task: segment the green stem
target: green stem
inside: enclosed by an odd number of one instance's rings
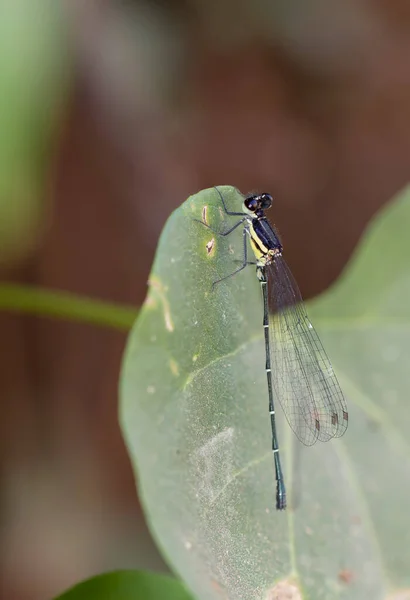
[[[0,310],[33,314],[82,322],[124,330],[129,330],[133,323],[138,313],[137,309],[129,306],[115,304],[80,296],[74,294],[21,285],[2,283],[0,287]]]

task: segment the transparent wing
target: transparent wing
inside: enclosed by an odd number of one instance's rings
[[[302,443],[306,445],[313,445],[317,440],[324,441],[343,435],[348,425],[348,416],[346,403],[330,362],[315,330],[309,320],[303,304],[299,289],[284,259],[279,255],[266,269],[268,284],[268,297],[270,317],[270,346],[274,399],[278,399],[291,428]]]

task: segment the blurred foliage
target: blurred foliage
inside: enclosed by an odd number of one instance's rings
[[[237,599],[274,597],[281,585],[293,589],[296,582],[311,598],[384,598],[391,585],[397,588],[410,586],[408,556],[410,526],[407,506],[410,489],[410,451],[406,433],[410,426],[410,412],[407,404],[410,352],[410,277],[409,256],[410,192],[406,192],[374,221],[339,283],[311,305],[311,312],[349,400],[350,427],[343,439],[302,449],[279,414],[279,432],[288,489],[302,494],[296,510],[283,513],[275,511],[275,484],[271,451],[265,375],[260,290],[252,267],[211,291],[211,283],[233,270],[235,258],[241,258],[241,231],[221,239],[192,219],[204,219],[215,227],[224,227],[219,197],[214,190],[206,190],[190,198],[170,218],[162,235],[150,279],[150,292],[128,341],[121,381],[121,421],[149,523],[168,560],[200,599],[223,598]],[[235,188],[221,187],[230,210],[240,210],[241,198]]]
[[[68,293],[15,284],[3,283],[0,286],[0,310],[33,314],[82,322],[90,324],[127,330],[131,327],[137,315],[137,310],[133,307],[112,303]]]
[[[136,571],[118,571],[97,576],[81,583],[75,586],[57,598],[56,600],[160,600],[164,599],[169,600],[192,600],[192,598],[184,588],[181,583],[176,580],[166,576],[152,573],[148,573]]]
[[[37,0],[30,2],[23,0],[7,0],[0,5],[0,257],[3,264],[23,257],[31,249],[42,229],[46,212],[46,200],[48,193],[49,164],[53,151],[69,80],[69,63],[66,42],[62,24],[61,4],[52,0]]]

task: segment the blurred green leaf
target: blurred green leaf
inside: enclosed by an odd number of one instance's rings
[[[10,283],[0,283],[0,310],[5,311],[18,312],[83,322],[89,324],[129,330],[137,315],[137,309],[131,306],[112,303],[59,290],[54,290],[33,286],[28,286]]]
[[[192,600],[192,598],[184,588],[181,583],[170,577],[158,574],[135,571],[119,571],[100,575],[80,583],[61,595],[55,600],[154,600]]]
[[[29,2],[22,0],[9,0],[0,4],[0,261],[5,262],[20,258],[31,248],[42,229],[47,194],[47,171],[57,136],[57,127],[67,91],[68,77],[68,55],[63,28],[62,6],[53,0],[36,0]]]
[[[330,356],[349,402],[350,426],[344,438],[302,449],[278,410],[280,440],[288,491],[298,494],[296,510],[275,511],[275,486],[266,390],[260,290],[253,267],[210,290],[212,282],[233,270],[241,252],[241,232],[221,239],[192,219],[204,217],[215,227],[222,228],[225,219],[215,190],[206,190],[190,198],[170,218],[162,234],[151,277],[148,297],[130,336],[124,360],[121,384],[121,422],[150,526],[169,561],[199,598],[262,599],[302,593],[311,598],[384,599],[389,590],[409,587],[410,514],[407,507],[410,490],[410,449],[406,432],[410,430],[408,401],[410,348],[410,236],[410,196],[409,191],[379,215],[371,227],[339,283],[310,306],[310,313]],[[241,197],[232,187],[220,187],[230,208],[240,210]]]

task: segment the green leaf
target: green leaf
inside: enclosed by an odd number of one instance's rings
[[[94,577],[78,584],[57,598],[56,600],[165,600],[192,600],[192,598],[184,588],[181,583],[170,577],[158,574],[135,571],[119,571],[104,574]]]
[[[0,94],[0,263],[19,258],[32,247],[42,229],[45,215],[45,198],[48,194],[49,163],[54,147],[58,127],[61,121],[63,104],[65,100],[69,81],[69,63],[67,42],[63,33],[65,24],[63,10],[54,0],[37,0],[31,3],[24,0],[0,3],[0,71],[1,75]]]
[[[130,306],[112,303],[70,293],[33,286],[28,286],[11,283],[0,283],[0,310],[25,313],[70,320],[96,325],[128,330],[134,322],[137,315],[137,310]]]
[[[171,216],[162,235],[151,277],[148,297],[128,341],[121,381],[121,422],[150,526],[168,560],[199,598],[260,599],[300,594],[310,598],[383,599],[390,589],[409,587],[410,514],[407,507],[410,489],[410,453],[406,433],[410,428],[408,402],[410,347],[410,268],[408,258],[410,254],[410,195],[408,191],[375,220],[339,283],[310,306],[310,314],[323,341],[348,399],[350,425],[345,437],[308,448],[300,447],[278,409],[278,429],[287,487],[296,507],[283,513],[275,511],[275,487],[264,361],[261,297],[253,266],[211,289],[212,282],[232,271],[241,257],[241,228],[227,237],[219,237],[194,220],[203,218],[219,230],[236,219],[224,216],[216,190],[206,190],[190,198]],[[241,196],[232,187],[220,187],[231,210],[241,209]]]

